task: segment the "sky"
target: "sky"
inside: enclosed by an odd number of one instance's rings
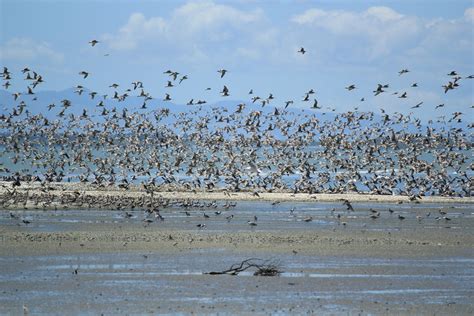
[[[41,74],[45,81],[37,90],[61,90],[81,85],[101,94],[112,93],[109,85],[116,83],[124,90],[131,87],[131,82],[140,80],[152,97],[161,98],[168,92],[176,103],[185,103],[190,99],[205,99],[209,103],[223,100],[219,92],[225,84],[230,90],[229,100],[249,100],[248,90],[253,89],[255,95],[265,98],[271,93],[275,98],[272,103],[279,107],[287,100],[294,100],[294,107],[308,107],[312,105],[301,101],[308,90],[313,89],[320,105],[341,112],[355,109],[378,111],[383,108],[390,112],[414,112],[420,116],[429,117],[461,111],[473,120],[474,79],[463,79],[474,73],[474,2],[461,0],[451,1],[430,1],[412,0],[378,1],[331,0],[311,1],[295,0],[265,1],[253,0],[217,1],[136,1],[0,0],[0,66],[7,66],[14,76],[10,91],[25,91],[26,87],[19,70],[27,67]],[[169,77],[163,73],[168,68],[190,78],[172,88],[164,88]],[[451,80],[447,74],[455,69],[462,77],[460,87],[445,94],[441,86]],[[372,93],[378,83],[391,85],[385,94],[375,97]],[[399,99],[393,92],[407,92],[407,99]],[[222,79],[216,71],[223,68],[229,72]],[[91,74],[85,80],[77,73],[84,70]],[[356,90],[347,91],[344,87],[355,83]],[[411,72],[399,76],[398,71],[406,68]],[[94,47],[88,44],[93,38],[100,42]],[[410,109],[422,100],[424,105],[418,109]],[[435,106],[442,103],[447,105],[435,112]],[[297,53],[304,46],[306,54]],[[419,87],[410,87],[415,82]]]

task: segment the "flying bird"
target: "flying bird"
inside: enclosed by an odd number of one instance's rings
[[[422,102],[420,102],[414,106],[410,107],[412,108],[415,109],[413,108],[418,108],[423,104],[423,100]]]
[[[83,76],[84,79],[88,77],[89,73],[85,71],[81,71],[80,73],[79,71],[79,75]]]
[[[399,74],[399,76],[403,74],[407,73],[410,71],[407,69],[403,69],[398,72]]]
[[[229,90],[224,84],[224,86],[221,92],[220,92],[222,96],[229,96]]]
[[[229,71],[225,69],[221,69],[216,72],[220,73],[220,78],[223,78],[226,73]]]

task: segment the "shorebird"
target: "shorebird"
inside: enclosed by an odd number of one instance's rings
[[[298,51],[298,53],[300,53],[304,55],[306,52],[306,51],[302,46]]]
[[[216,72],[220,73],[220,78],[223,78],[226,73],[229,71],[225,69],[221,69]]]
[[[318,107],[318,100],[316,99],[315,98],[312,106],[313,109],[319,109],[323,108],[321,107],[322,106]]]
[[[79,75],[83,76],[84,79],[88,77],[89,75],[89,73],[85,71],[81,71],[80,73],[79,71]]]
[[[229,96],[229,89],[227,88],[228,87],[224,85],[224,86],[221,92],[220,92],[222,96]]]
[[[182,82],[183,81],[188,79],[189,78],[185,75],[184,75],[180,78],[179,83],[180,85]]]
[[[399,76],[403,74],[407,73],[410,71],[407,69],[403,69],[398,72],[399,74]]]
[[[367,194],[408,196],[414,203],[424,195],[469,196],[471,191],[469,169],[472,160],[463,149],[469,148],[469,131],[474,125],[469,122],[463,125],[469,116],[468,110],[457,111],[425,122],[415,117],[413,113],[391,112],[381,109],[381,114],[370,111],[361,111],[356,107],[350,111],[328,114],[298,108],[286,110],[293,100],[271,109],[267,105],[277,98],[271,94],[264,98],[251,94],[252,101],[266,106],[264,110],[250,104],[216,105],[188,107],[183,111],[164,106],[159,97],[154,99],[138,80],[121,90],[118,84],[113,84],[113,97],[104,96],[97,102],[90,100],[99,94],[80,85],[74,87],[75,97],[61,100],[61,106],[54,106],[53,101],[33,102],[37,92],[34,87],[44,81],[41,75],[29,69],[24,72],[26,81],[20,71],[19,82],[25,83],[19,92],[8,95],[0,119],[5,135],[4,149],[7,154],[8,168],[0,165],[1,179],[9,182],[9,188],[23,182],[38,182],[44,192],[48,192],[48,183],[70,180],[102,187],[115,186],[124,192],[142,183],[149,198],[138,201],[126,196],[103,198],[65,197],[61,205],[113,207],[123,211],[135,208],[152,209],[165,203],[176,204],[152,197],[155,188],[195,192],[220,190],[232,198],[233,192],[247,192],[252,197],[268,192],[279,192],[336,194],[362,192]],[[460,88],[461,78],[456,72],[449,79],[448,90]],[[5,67],[0,76],[15,87],[14,74]],[[180,78],[177,71],[170,70],[168,74],[172,86]],[[207,102],[197,96],[187,103],[200,106]],[[388,89],[388,84],[379,84],[374,93],[379,94]],[[185,201],[182,205],[211,207],[204,203]],[[311,102],[312,89],[304,94],[303,102]],[[150,214],[150,221],[159,221],[157,212]],[[435,159],[424,159],[420,152],[432,155]],[[41,202],[49,203],[48,197],[36,197]],[[229,95],[229,84],[220,94]],[[23,204],[20,200],[10,199],[8,203]],[[343,202],[349,211],[353,210],[349,202]],[[171,101],[168,93],[162,101]],[[43,166],[55,166],[51,171]],[[422,107],[420,103],[411,108]]]
[[[94,39],[88,42],[92,47],[99,43],[99,41]]]
[[[420,102],[410,108],[413,108],[411,109],[418,108],[423,104],[423,100],[422,102]]]
[[[385,92],[385,90],[383,90],[384,86],[385,85],[378,84],[378,85],[376,89],[377,90],[372,91],[374,92],[374,96],[376,96],[380,94],[381,93]]]

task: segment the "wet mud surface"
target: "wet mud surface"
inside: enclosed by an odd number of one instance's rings
[[[129,211],[130,217],[124,211],[64,210],[14,210],[11,218],[10,210],[1,212],[0,223],[0,314],[22,314],[24,304],[31,314],[106,314],[306,314],[330,315],[335,314],[417,314],[436,315],[447,314],[466,315],[474,313],[474,253],[473,248],[474,216],[471,206],[460,204],[424,205],[354,203],[355,212],[348,212],[338,203],[293,203],[239,202],[235,208],[165,209],[161,211],[164,219],[147,223],[142,220],[147,217],[143,210]],[[202,274],[206,272],[225,270],[233,264],[254,257],[277,261],[283,273],[275,277],[255,277],[250,270],[235,276]],[[381,212],[380,218],[370,219],[371,208]],[[258,226],[249,226],[247,222],[255,217]],[[204,228],[196,227],[201,223],[207,224]],[[229,222],[225,217],[234,214]],[[303,221],[311,215],[311,222]]]

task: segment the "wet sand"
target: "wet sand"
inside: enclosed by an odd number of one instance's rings
[[[187,209],[172,207],[161,210],[165,220],[144,224],[144,210],[129,211],[130,217],[124,217],[124,211],[110,210],[6,210],[0,213],[0,291],[0,314],[20,314],[24,303],[32,314],[73,314],[82,313],[101,314],[175,314],[179,313],[218,314],[345,314],[472,314],[474,293],[474,210],[466,203],[406,204],[360,202],[354,204],[355,212],[347,212],[340,202],[284,202],[277,204],[250,201],[237,203],[235,208],[228,209],[221,206]],[[210,276],[202,273],[227,269],[231,265],[251,257],[277,260],[284,273],[278,277],[254,277],[251,272],[236,276]],[[381,211],[380,218],[373,220],[368,217],[371,207]],[[250,227],[246,222],[258,214],[258,226]],[[441,210],[449,219],[435,219]],[[196,228],[197,223],[206,223],[205,229]],[[236,215],[230,222],[224,218],[230,214]],[[311,222],[303,221],[309,214],[314,218]],[[211,217],[203,218],[205,212]]]

